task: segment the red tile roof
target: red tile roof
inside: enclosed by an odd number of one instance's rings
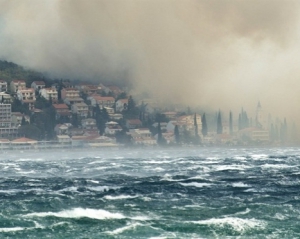
[[[128,104],[128,99],[119,99],[119,101],[120,101],[125,104],[125,103]]]
[[[13,83],[25,83],[25,80],[12,80]]]
[[[45,85],[45,82],[43,81],[36,81],[32,82],[35,83],[37,85]]]
[[[105,97],[94,95],[96,96],[93,96],[94,99],[98,101],[112,101],[116,100],[112,97]]]
[[[65,104],[53,104],[53,107],[56,109],[69,109],[67,105]]]
[[[18,138],[12,141],[12,143],[33,143],[38,142],[36,140],[24,137],[20,138]]]
[[[138,119],[130,119],[126,121],[128,122],[126,123],[133,125],[140,125],[143,123]]]

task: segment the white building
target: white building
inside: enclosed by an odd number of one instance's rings
[[[83,119],[81,122],[82,128],[85,129],[97,130],[96,120],[92,118],[86,118],[88,119]]]
[[[122,129],[120,125],[116,122],[111,121],[109,122],[108,122],[104,125],[106,126],[105,129],[105,135],[115,135],[116,132],[121,131],[122,131]]]
[[[45,98],[46,100],[50,100],[50,98],[53,100],[57,100],[58,98],[58,93],[56,89],[54,88],[44,88],[40,90],[40,92],[41,96]]]
[[[31,88],[34,88],[35,91],[38,91],[44,88],[45,88],[45,82],[43,81],[34,81],[33,83],[32,81]]]
[[[4,92],[0,92],[0,102],[5,103],[12,103],[13,101],[13,99],[11,95]]]
[[[26,82],[23,80],[14,80],[12,81],[11,81],[10,85],[10,89],[11,93],[15,93],[20,89],[25,89],[26,87]]]
[[[18,99],[22,102],[31,101],[35,101],[36,99],[35,94],[35,90],[32,88],[27,88],[23,89],[19,89],[17,92],[17,95]]]
[[[63,100],[67,98],[79,98],[80,96],[79,90],[75,88],[63,88],[61,91],[61,97]]]
[[[6,92],[7,90],[7,82],[3,80],[0,80],[0,92]]]
[[[89,98],[91,102],[91,105],[93,106],[100,105],[98,106],[102,109],[104,107],[113,107],[115,102],[115,99],[112,97],[104,97],[97,95],[93,95],[90,97]]]
[[[1,137],[12,136],[16,136],[18,132],[18,128],[16,127],[12,127],[11,107],[11,104],[0,104],[0,135]]]
[[[128,99],[120,99],[116,101],[116,112],[121,112],[125,109],[127,108],[128,104]]]
[[[86,118],[88,115],[88,105],[82,102],[83,103],[76,103],[72,105],[71,110],[72,108],[72,113],[74,113],[83,118]]]
[[[260,128],[261,129],[267,130],[269,129],[268,122],[267,118],[261,106],[260,102],[259,101],[256,109],[256,127]]]

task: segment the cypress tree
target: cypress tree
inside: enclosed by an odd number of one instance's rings
[[[234,134],[233,133],[233,124],[232,113],[230,110],[229,117],[229,121],[230,135]]]
[[[24,116],[23,114],[21,124],[22,126],[26,125],[26,121]]]
[[[197,117],[195,113],[194,116],[194,121],[195,135],[196,137],[200,136],[198,134],[198,130]]]
[[[202,117],[202,135],[205,136],[207,135],[208,131],[206,118],[205,113],[204,113]]]
[[[175,139],[176,143],[179,144],[180,143],[180,139],[178,125],[175,125],[174,131]]]
[[[158,122],[157,135],[158,135],[157,138],[157,144],[162,145],[163,143],[163,136],[162,135],[160,122]]]
[[[222,129],[223,131],[222,126],[221,114],[219,110],[217,121],[217,134],[222,134]]]

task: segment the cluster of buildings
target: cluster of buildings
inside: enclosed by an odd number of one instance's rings
[[[153,107],[148,103],[144,113],[149,118],[155,119],[154,115],[158,113],[164,116],[165,121],[159,122],[152,120],[151,125],[145,123],[142,118],[136,115],[135,117],[124,117],[124,111],[126,111],[129,104],[129,100],[124,91],[116,86],[108,86],[101,84],[87,84],[83,83],[76,85],[71,85],[68,81],[46,87],[46,83],[42,81],[34,81],[28,88],[24,80],[12,80],[9,85],[6,81],[0,80],[0,133],[1,145],[6,145],[8,148],[19,144],[35,146],[36,147],[59,147],[62,145],[65,147],[117,145],[117,138],[118,132],[125,132],[133,145],[156,145],[160,132],[166,144],[175,144],[179,142],[175,135],[175,128],[177,128],[182,142],[184,144],[192,143],[193,137],[198,136],[201,140],[201,144],[212,145],[226,144],[231,145],[244,144],[248,142],[261,142],[266,143],[270,141],[269,126],[259,102],[256,112],[255,124],[242,128],[235,122],[230,122],[223,119],[222,126],[222,133],[217,134],[215,128],[208,129],[207,133],[203,135],[202,125],[203,117],[199,114],[183,114],[182,112],[172,111],[161,112],[158,108]],[[36,107],[36,102],[42,98],[51,103],[55,113],[55,118],[56,124],[54,128],[56,138],[50,142],[43,141],[43,143],[25,137],[19,134],[19,129],[24,121],[30,124],[30,116],[39,113],[43,110]],[[109,117],[105,125],[103,134],[99,135],[99,127],[94,112],[97,107],[101,110],[105,109]],[[12,112],[12,105],[16,98],[29,109],[30,115],[19,112]],[[76,116],[78,125],[74,125],[71,121],[75,114]]]

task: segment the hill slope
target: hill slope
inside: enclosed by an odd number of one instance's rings
[[[23,67],[11,62],[4,61],[0,60],[0,79],[5,80],[9,82],[12,80],[18,79],[22,79],[26,81],[28,87],[33,81],[41,80],[45,80],[45,76],[41,73],[31,70],[24,69]]]

